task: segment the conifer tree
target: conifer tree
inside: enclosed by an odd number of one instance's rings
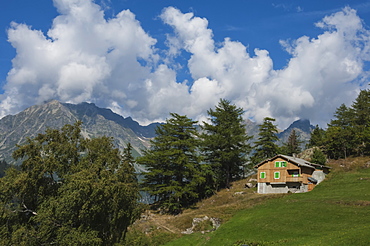
[[[358,96],[352,106],[353,110],[353,126],[354,134],[356,137],[354,144],[355,144],[355,150],[357,155],[370,155],[370,90],[361,90]]]
[[[0,163],[0,178],[4,176],[5,174],[5,170],[10,167],[12,166],[8,164],[5,160],[1,160]]]
[[[281,149],[283,153],[287,155],[292,156],[295,154],[296,154],[300,153],[301,149],[300,147],[301,141],[300,141],[298,136],[296,133],[295,129],[293,129],[290,134],[287,141],[283,146]]]
[[[135,183],[139,180],[137,180],[137,176],[135,173],[135,167],[134,169],[135,160],[132,154],[133,147],[132,146],[129,142],[123,150],[122,155],[122,170],[124,175],[125,173],[125,180],[128,181]]]
[[[202,136],[203,140],[203,151],[207,162],[211,165],[216,177],[218,188],[230,187],[230,182],[243,176],[243,168],[246,164],[247,160],[247,156],[250,152],[250,146],[247,141],[251,138],[246,133],[246,131],[242,116],[243,112],[243,109],[238,107],[227,100],[221,99],[214,111],[212,108],[208,112],[210,123],[205,122],[203,127],[204,133]]]
[[[343,104],[335,111],[334,117],[336,117],[329,122],[325,135],[325,151],[327,155],[334,159],[341,158],[345,158],[353,153],[353,149],[355,137],[355,134],[353,126],[353,115],[354,111],[350,108]]]
[[[369,127],[370,127],[370,90],[361,90],[358,96],[352,106],[353,110],[353,119],[354,125],[363,126],[364,128]]]
[[[334,119],[331,120],[325,133],[323,148],[328,157],[336,159],[341,158],[345,158],[351,155],[357,156],[368,155],[370,154],[370,90],[361,90],[358,96],[350,108],[343,104],[337,108],[334,115]]]
[[[311,134],[309,142],[307,146],[308,148],[315,147],[320,147],[324,145],[325,131],[317,125],[316,125]]]
[[[257,164],[265,159],[270,158],[276,155],[277,154],[279,149],[276,143],[278,139],[277,135],[276,135],[278,131],[276,125],[272,124],[275,120],[274,118],[266,117],[265,117],[263,122],[259,127],[259,135],[258,139],[254,144],[255,152],[251,159],[253,164]]]
[[[159,207],[170,213],[179,213],[184,208],[192,204],[204,195],[198,193],[199,187],[203,185],[206,180],[202,172],[202,167],[200,163],[200,158],[197,151],[199,141],[196,139],[197,133],[195,125],[197,122],[190,119],[185,116],[181,116],[175,113],[171,113],[172,118],[166,120],[165,124],[159,126],[156,130],[156,136],[151,142],[151,148],[143,153],[145,155],[137,160],[140,164],[147,166],[148,172],[144,173],[144,177],[142,185],[144,190],[154,197]]]
[[[318,148],[316,148],[318,147],[314,148],[313,154],[311,158],[311,163],[317,163],[315,164],[325,165],[326,163],[326,157],[324,153]]]

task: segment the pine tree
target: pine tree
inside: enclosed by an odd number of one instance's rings
[[[308,144],[307,146],[308,148],[315,147],[320,147],[324,145],[325,131],[317,125],[316,126],[311,133],[310,139]]]
[[[151,149],[144,152],[144,156],[136,160],[141,164],[147,166],[148,172],[144,174],[143,189],[153,196],[159,207],[170,213],[179,213],[183,209],[192,204],[203,196],[203,194],[198,194],[199,187],[203,185],[206,179],[201,171],[203,168],[200,163],[200,158],[197,151],[199,141],[196,139],[197,133],[195,125],[197,122],[190,119],[185,116],[181,116],[175,113],[171,113],[172,118],[166,120],[166,123],[160,126],[156,130],[156,136],[151,142]]]
[[[370,127],[370,90],[361,90],[358,96],[352,106],[354,112],[353,113],[353,117],[354,125],[363,126],[364,128],[369,127]]]
[[[243,109],[237,107],[227,100],[221,99],[214,111],[212,108],[208,112],[210,123],[205,122],[203,127],[204,133],[202,136],[203,140],[203,152],[205,156],[206,162],[210,164],[216,176],[217,184],[217,188],[230,187],[231,181],[238,179],[243,176],[243,168],[246,164],[248,158],[246,158],[250,151],[250,145],[247,143],[250,138],[246,133],[246,131],[242,116],[243,112]]]
[[[370,90],[361,90],[358,96],[352,106],[353,110],[353,125],[354,135],[356,136],[355,143],[355,149],[358,155],[370,155]]]
[[[132,154],[133,147],[132,146],[129,142],[123,150],[122,157],[122,173],[127,176],[125,176],[125,180],[128,181],[135,183],[138,181],[135,172],[134,163],[135,165],[135,160]]]
[[[311,163],[317,163],[315,164],[325,165],[326,163],[326,157],[324,153],[318,148],[315,148],[313,152],[313,154],[311,158]]]
[[[10,167],[12,166],[8,164],[5,160],[1,160],[0,163],[0,178],[4,176],[5,174],[5,170],[9,168]]]
[[[295,129],[293,129],[290,134],[287,141],[281,149],[283,150],[284,154],[291,156],[292,156],[295,154],[296,154],[300,153],[301,149],[300,146],[301,142],[299,139],[297,134],[296,133]]]
[[[277,154],[279,149],[275,142],[278,140],[277,133],[277,127],[272,123],[276,120],[274,118],[266,117],[261,125],[259,125],[259,135],[258,139],[255,143],[254,147],[256,152],[254,154],[251,159],[254,164],[256,164],[264,160],[265,159],[270,158],[276,155]]]
[[[324,144],[324,150],[328,157],[337,159],[338,158],[345,158],[351,155],[359,156],[360,155],[370,155],[370,90],[361,90],[358,96],[351,106],[353,107],[348,107],[343,104],[336,109],[333,120],[331,120],[325,133]]]
[[[353,149],[355,138],[354,130],[353,125],[353,113],[354,113],[352,109],[347,107],[346,105],[342,104],[335,112],[334,116],[335,118],[328,124],[328,128],[325,134],[325,151],[327,154],[329,156],[336,159],[339,158],[345,158],[349,155],[353,153]]]

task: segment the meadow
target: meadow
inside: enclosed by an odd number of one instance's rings
[[[197,232],[193,234],[184,236],[166,244],[167,246],[190,245],[198,246],[203,245],[221,246],[252,245],[370,245],[370,176],[369,159],[360,159],[332,162],[333,170],[323,182],[310,192],[306,193],[269,196],[260,195],[260,197],[251,194],[252,199],[238,198],[238,207],[219,206],[218,216],[231,217],[215,231],[208,233]],[[240,209],[240,202],[251,203]]]

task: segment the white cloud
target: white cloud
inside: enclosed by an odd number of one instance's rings
[[[330,118],[336,107],[343,103],[349,103],[355,98],[367,72],[364,69],[364,62],[369,61],[369,31],[364,28],[361,20],[353,9],[348,8],[325,18],[315,25],[323,29],[323,33],[315,38],[304,37],[291,41],[280,41],[283,46],[292,56],[284,69],[273,70],[273,62],[266,50],[256,49],[252,54],[248,53],[245,45],[226,37],[222,43],[216,42],[205,18],[196,17],[193,13],[184,13],[173,7],[165,8],[160,16],[164,23],[170,25],[174,31],[167,39],[168,50],[163,52],[155,47],[157,41],[146,33],[133,13],[128,10],[124,10],[111,19],[106,19],[100,6],[89,0],[53,0],[60,15],[53,20],[53,24],[49,31],[45,34],[26,25],[13,23],[8,32],[8,40],[18,52],[13,61],[13,67],[8,75],[4,94],[0,96],[0,110],[1,116],[19,111],[34,104],[50,99],[58,99],[62,101],[76,103],[84,101],[91,101],[102,107],[108,107],[125,116],[131,116],[142,123],[165,119],[170,111],[185,114],[194,119],[201,120],[205,119],[207,110],[216,105],[220,98],[226,98],[246,110],[245,116],[259,121],[268,116],[277,118],[279,125],[284,126],[298,118],[309,118],[315,123],[324,123]],[[176,81],[176,69],[182,66],[187,66],[193,79],[192,86]],[[181,55],[183,51],[191,54],[187,64],[173,64],[175,57]]]
[[[280,41],[292,56],[286,67],[281,70],[273,70],[273,63],[266,50],[254,50],[254,56],[248,53],[244,45],[226,38],[220,47],[215,47],[212,32],[207,26],[207,20],[188,14],[183,14],[178,10],[170,7],[165,10],[162,15],[163,20],[174,28],[174,32],[178,40],[175,44],[183,44],[182,48],[192,54],[188,64],[190,72],[195,80],[193,93],[203,87],[209,87],[210,81],[217,81],[218,95],[236,102],[246,110],[246,115],[260,121],[266,116],[271,116],[277,118],[279,123],[284,126],[297,118],[308,118],[318,123],[327,122],[336,108],[342,103],[347,103],[354,99],[359,89],[359,79],[364,75],[363,66],[364,61],[368,60],[369,36],[368,31],[363,28],[361,21],[354,10],[348,8],[325,18],[316,25],[322,28],[326,31],[316,38],[302,37],[290,43],[286,41]],[[198,98],[211,98],[204,90],[198,93]],[[210,92],[215,91],[212,86]]]

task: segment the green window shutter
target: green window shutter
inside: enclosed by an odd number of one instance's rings
[[[280,172],[274,172],[274,177],[275,179],[279,179],[280,177]]]
[[[287,167],[287,162],[285,161],[275,161],[275,167]]]
[[[266,173],[265,172],[261,172],[260,175],[261,180],[262,179],[266,178]]]

